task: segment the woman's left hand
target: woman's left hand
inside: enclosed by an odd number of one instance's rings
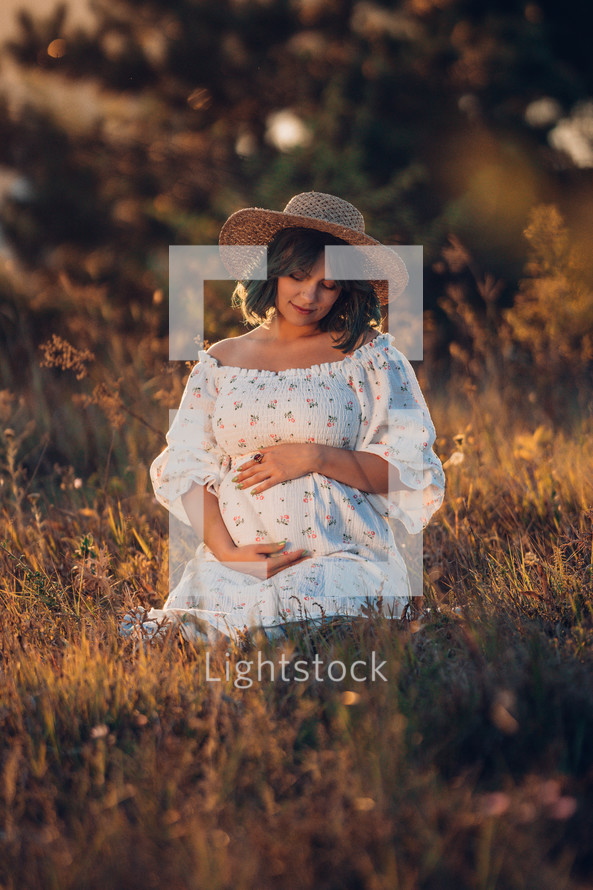
[[[232,481],[244,490],[255,485],[250,494],[257,494],[282,482],[300,477],[316,471],[318,449],[315,444],[305,443],[283,443],[278,445],[263,447],[257,450],[263,457],[261,462],[250,459],[239,467]]]

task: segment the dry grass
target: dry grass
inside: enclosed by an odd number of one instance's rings
[[[285,645],[258,642],[269,658],[341,660],[385,659],[388,682],[272,681],[266,677],[246,689],[224,679],[224,664],[256,657],[256,650],[213,651],[209,682],[203,650],[175,638],[148,648],[118,636],[118,620],[128,606],[159,604],[166,592],[166,518],[150,497],[134,501],[134,514],[112,496],[96,500],[71,477],[53,505],[44,495],[20,498],[15,435],[4,436],[5,501],[0,522],[2,589],[2,683],[0,689],[0,886],[7,888],[184,887],[288,888],[580,888],[591,871],[590,837],[593,808],[589,754],[593,733],[591,640],[593,636],[591,487],[593,429],[586,423],[569,433],[542,428],[515,434],[488,408],[490,396],[484,394],[477,414],[467,403],[432,405],[441,455],[447,463],[448,488],[445,504],[425,533],[425,624],[413,619],[394,626],[378,617],[360,626],[297,636]]]
[[[593,885],[593,783],[590,760],[593,743],[593,486],[590,356],[588,287],[556,214],[545,208],[533,213],[530,231],[530,267],[513,311],[502,313],[497,282],[482,277],[455,238],[444,260],[460,278],[448,287],[441,304],[455,332],[450,349],[454,373],[441,393],[423,380],[448,481],[445,503],[425,532],[424,615],[393,624],[377,615],[358,625],[297,634],[284,645],[260,642],[213,653],[208,681],[205,651],[175,638],[148,647],[117,635],[120,618],[131,607],[161,605],[168,589],[167,516],[151,494],[146,465],[163,446],[166,408],[178,406],[184,374],[165,365],[166,337],[159,335],[162,294],[144,314],[144,331],[134,337],[100,314],[110,303],[83,299],[65,315],[65,337],[48,342],[43,361],[65,371],[32,368],[29,397],[0,389],[0,591],[2,609],[0,707],[0,890],[132,888],[314,888],[318,890],[534,890],[582,890]],[[263,679],[244,689],[235,683],[238,662],[257,658],[258,651],[271,659],[369,660],[386,661],[387,682]],[[89,451],[96,470],[82,479],[68,462]],[[549,295],[573,294],[570,312],[556,313]],[[428,356],[438,354],[438,332],[427,316]],[[562,355],[549,351],[561,341]]]

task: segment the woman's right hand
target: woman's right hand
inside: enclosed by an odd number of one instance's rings
[[[295,565],[310,557],[310,553],[305,549],[299,549],[285,553],[281,552],[286,545],[285,541],[274,544],[259,543],[234,547],[234,549],[226,550],[219,556],[215,554],[220,562],[237,571],[265,580],[271,577],[289,566]]]

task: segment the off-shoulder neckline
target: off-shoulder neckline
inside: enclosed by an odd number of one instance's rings
[[[244,368],[239,366],[220,365],[218,360],[204,350],[200,350],[198,354],[199,362],[206,361],[219,371],[231,371],[239,375],[249,375],[279,377],[287,375],[292,376],[306,375],[313,373],[325,373],[342,368],[349,362],[355,362],[365,357],[366,353],[372,351],[377,348],[382,338],[389,338],[393,341],[393,336],[387,332],[378,332],[374,338],[356,349],[352,353],[337,361],[319,363],[303,368],[288,368],[281,371],[274,371],[267,369]]]

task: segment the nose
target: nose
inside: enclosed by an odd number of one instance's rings
[[[300,296],[303,301],[310,303],[315,301],[316,291],[316,284],[313,280],[309,279],[302,282],[302,287],[300,291]]]

